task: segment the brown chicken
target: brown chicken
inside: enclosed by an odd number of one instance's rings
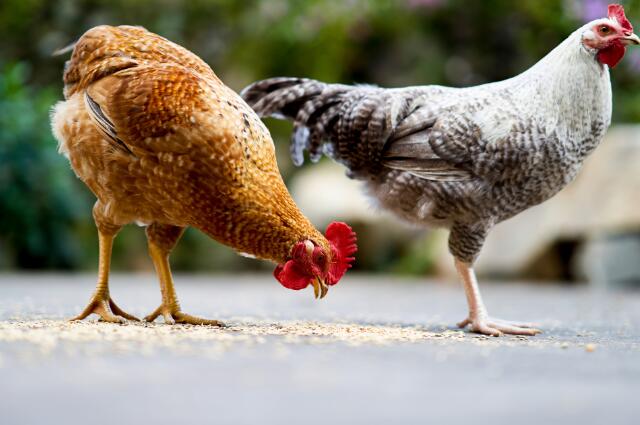
[[[119,308],[109,295],[108,276],[113,238],[124,224],[135,222],[145,225],[149,251],[159,278],[162,297],[161,305],[144,319],[151,322],[161,314],[166,322],[220,325],[218,321],[198,318],[181,312],[173,284],[168,256],[187,226],[192,226],[240,252],[279,263],[273,275],[284,287],[301,290],[311,284],[317,297],[325,297],[329,285],[336,284],[351,265],[356,250],[354,233],[347,224],[333,222],[323,236],[298,209],[287,190],[277,167],[273,142],[268,131],[252,110],[238,95],[221,82],[206,63],[189,51],[140,27],[120,26],[99,26],[88,31],[76,42],[64,73],[64,101],[57,103],[52,114],[52,125],[61,152],[69,158],[73,170],[98,198],[92,213],[99,233],[99,272],[97,288],[88,306],[74,319],[81,320],[94,312],[110,323],[137,319]]]

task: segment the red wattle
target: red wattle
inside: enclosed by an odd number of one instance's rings
[[[312,277],[305,275],[294,260],[289,260],[283,265],[279,264],[274,271],[274,277],[286,288],[294,290],[300,290],[306,288],[311,283]]]
[[[625,46],[620,43],[616,41],[608,47],[600,50],[597,54],[597,58],[600,63],[605,64],[609,66],[609,68],[614,68],[620,61],[623,57],[625,53]]]

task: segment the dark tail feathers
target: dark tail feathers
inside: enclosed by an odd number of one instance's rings
[[[291,119],[294,123],[294,128],[291,146],[291,154],[294,164],[301,165],[304,161],[304,150],[308,151],[311,162],[319,161],[323,153],[348,167],[351,174],[372,173],[379,167],[382,148],[392,129],[394,120],[389,113],[392,108],[390,97],[384,89],[368,86],[351,86],[335,84],[328,84],[308,79],[280,77],[256,82],[243,90],[241,95],[254,110],[262,117],[270,116],[282,119]]]

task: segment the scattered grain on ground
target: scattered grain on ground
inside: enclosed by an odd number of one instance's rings
[[[571,344],[540,336],[529,338],[520,336],[495,338],[449,329],[434,332],[431,328],[391,324],[344,323],[338,322],[257,320],[250,318],[235,318],[227,321],[228,327],[180,325],[171,326],[160,323],[129,322],[124,324],[114,324],[91,321],[73,322],[49,319],[0,321],[0,342],[12,345],[30,345],[39,354],[46,355],[56,350],[63,350],[69,354],[97,353],[104,352],[151,354],[157,350],[168,350],[176,354],[192,354],[218,356],[232,348],[255,347],[269,340],[280,345],[281,350],[292,344],[344,344],[352,347],[366,345],[378,346],[421,343],[442,344],[468,343],[485,346],[489,349],[500,346],[519,346],[542,347],[553,345],[568,349]],[[586,344],[585,351],[594,351],[594,344]]]

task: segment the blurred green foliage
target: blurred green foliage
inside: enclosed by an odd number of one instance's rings
[[[56,146],[49,129],[48,109],[61,95],[61,75],[65,58],[51,57],[51,52],[74,41],[86,30],[98,24],[139,24],[183,45],[201,56],[228,85],[237,91],[254,80],[279,75],[307,76],[333,82],[364,83],[392,86],[422,84],[471,85],[505,78],[524,71],[585,21],[605,15],[607,1],[598,0],[342,0],[242,0],[157,0],[1,0],[0,5],[0,217],[0,267],[94,267],[96,252],[90,209],[93,197],[73,176],[65,159],[55,154]],[[257,267],[255,262],[241,258],[190,230],[173,258],[179,269]],[[615,121],[640,121],[640,51],[630,50],[627,57],[613,73]],[[130,267],[148,267],[144,237],[139,229],[129,229],[116,241],[115,264]],[[283,174],[289,179],[295,173],[287,156],[290,124],[270,121]],[[386,264],[359,262],[360,266],[384,270],[427,270],[430,260],[420,263],[421,255],[409,255],[399,264],[400,255],[384,259]],[[640,0],[623,1],[630,19],[640,16]],[[428,244],[419,243],[416,249],[428,250]]]
[[[23,268],[40,267],[50,267],[69,268],[77,266],[80,259],[77,247],[73,242],[74,225],[88,205],[87,198],[79,194],[65,159],[58,155],[48,122],[48,112],[57,95],[51,88],[36,90],[25,85],[29,72],[29,67],[23,63],[4,67],[0,77],[0,216],[0,234],[3,249],[2,261],[10,265]]]

